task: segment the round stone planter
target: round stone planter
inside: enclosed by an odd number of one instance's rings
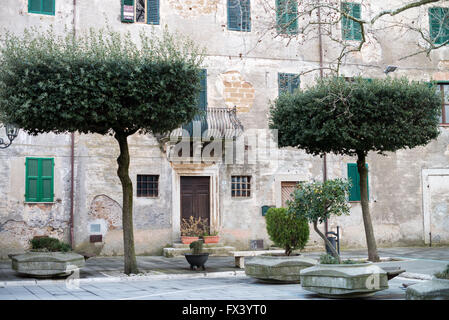
[[[406,300],[449,300],[449,280],[443,279],[434,278],[434,279],[420,283],[409,286],[406,291]]]
[[[316,264],[316,260],[299,256],[281,256],[261,255],[249,259],[245,263],[245,273],[246,275],[260,280],[265,282],[276,283],[300,283],[300,272],[301,270],[312,266]]]
[[[73,252],[69,252],[65,253],[61,252],[28,252],[24,254],[10,255],[12,262],[12,269],[19,273],[19,274],[29,276],[41,278],[56,277],[61,277],[70,275],[75,271],[84,266],[85,260],[83,256]]]
[[[370,262],[358,264],[317,264],[316,266],[301,270],[300,275],[301,281],[301,285],[305,290],[313,292],[325,297],[336,298],[350,298],[365,297],[373,295],[377,292],[388,288],[388,283],[387,272]]]

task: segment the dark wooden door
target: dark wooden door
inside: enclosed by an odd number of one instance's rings
[[[189,219],[191,215],[196,218],[207,219],[209,226],[210,224],[210,177],[186,177],[181,177],[181,219]]]

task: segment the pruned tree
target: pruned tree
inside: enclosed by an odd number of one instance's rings
[[[300,90],[292,95],[281,95],[275,102],[270,110],[270,128],[278,130],[278,142],[281,147],[289,146],[303,149],[308,153],[315,155],[330,153],[357,157],[357,167],[360,178],[360,188],[362,212],[365,230],[369,261],[379,261],[370,213],[368,199],[366,158],[369,152],[376,152],[383,155],[387,152],[393,152],[402,149],[425,145],[439,136],[439,118],[441,114],[441,96],[437,94],[435,88],[426,83],[410,82],[406,79],[374,79],[369,81],[361,78],[356,78],[352,82],[340,77],[320,79],[316,85],[305,90]]]
[[[146,134],[166,133],[190,121],[197,113],[197,98],[200,88],[199,68],[204,54],[190,40],[164,31],[160,36],[141,33],[139,43],[133,43],[130,33],[124,36],[110,30],[93,30],[77,37],[72,34],[58,36],[51,30],[43,34],[34,29],[25,32],[23,36],[17,36],[7,33],[2,40],[0,52],[0,112],[8,122],[15,123],[23,130],[32,135],[49,132],[58,133],[76,132],[88,134],[112,135],[117,141],[120,149],[117,173],[122,185],[123,197],[122,207],[125,274],[138,273],[134,246],[133,223],[133,189],[129,174],[130,156],[127,138],[135,133]]]

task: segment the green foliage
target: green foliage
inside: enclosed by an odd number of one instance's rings
[[[339,264],[339,260],[331,255],[327,254],[322,254],[319,258],[319,263],[322,264]]]
[[[305,246],[309,238],[309,227],[306,219],[297,217],[294,213],[290,213],[284,208],[270,208],[265,216],[266,220],[266,226],[269,237],[276,245],[285,249],[285,254],[289,256],[294,249],[303,249]]]
[[[347,200],[350,184],[350,183],[343,179],[333,179],[323,182],[314,181],[310,182],[299,182],[294,192],[294,200],[288,202],[289,207],[288,209],[289,213],[295,214],[296,217],[305,219],[309,222],[314,223],[321,223],[332,216],[348,215],[350,210],[349,204]]]
[[[449,280],[449,263],[446,267],[446,269],[440,272],[434,274],[436,278],[442,279],[446,279]]]
[[[76,38],[70,33],[65,36],[58,36],[51,30],[43,34],[33,29],[25,31],[23,36],[16,36],[8,33],[3,36],[0,51],[0,114],[4,114],[7,121],[14,123],[30,134],[37,134],[47,132],[61,133],[78,131],[84,133],[112,134],[111,129],[116,132],[133,133],[138,131],[142,133],[164,133],[172,130],[191,120],[197,112],[197,99],[200,88],[199,70],[202,59],[202,52],[183,36],[170,34],[166,29],[161,36],[141,33],[140,43],[134,43],[130,34],[122,34],[109,30],[91,31]]]
[[[34,238],[30,240],[30,242],[32,250],[44,250],[52,252],[56,252],[59,251],[63,252],[67,252],[71,250],[71,246],[69,244],[62,242],[59,240],[55,238],[49,237],[34,237]]]
[[[193,254],[201,254],[203,249],[203,242],[202,240],[198,240],[198,241],[191,242],[189,246],[192,251]]]
[[[410,82],[406,78],[398,79],[393,78],[366,80],[358,77],[352,82],[337,77],[318,80],[316,85],[306,90],[299,90],[290,95],[281,95],[275,102],[270,111],[270,128],[278,130],[279,146],[291,146],[306,150],[310,154],[332,153],[346,155],[366,154],[370,151],[375,151],[379,153],[424,145],[439,135],[438,127],[441,110],[441,97],[436,92],[435,88],[426,83]]]

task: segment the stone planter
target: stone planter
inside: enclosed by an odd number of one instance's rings
[[[181,236],[181,242],[184,244],[189,244],[200,239],[199,238],[198,236]]]
[[[377,292],[388,288],[388,283],[387,272],[382,269],[378,266],[369,262],[358,264],[318,264],[313,267],[301,270],[300,274],[301,284],[304,289],[318,294],[325,297],[336,298],[349,298],[364,297],[373,295]]]
[[[71,274],[75,271],[84,266],[85,260],[83,256],[73,252],[69,252],[65,253],[61,252],[28,252],[24,254],[10,255],[12,262],[12,269],[19,273],[19,274],[29,276],[41,278],[52,277],[67,276]]]
[[[192,270],[196,270],[198,268],[202,268],[202,270],[205,270],[205,263],[207,262],[209,255],[209,253],[194,254],[192,253],[186,253],[184,254],[186,259],[190,265],[190,269]]]
[[[406,291],[406,300],[449,300],[449,280],[443,279],[434,278],[434,279],[420,283],[409,286]]]
[[[249,276],[265,282],[278,283],[300,283],[300,270],[310,267],[316,264],[316,260],[299,256],[280,256],[263,255],[251,258],[245,263],[245,274]]]

